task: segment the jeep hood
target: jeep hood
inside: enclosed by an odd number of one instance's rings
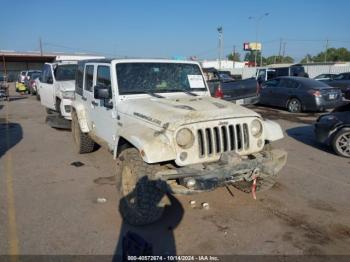
[[[63,92],[66,91],[74,91],[75,89],[75,80],[71,80],[67,81],[57,81],[56,84],[57,88],[61,91]]]
[[[230,102],[210,97],[200,96],[202,97],[193,97],[188,96],[184,97],[158,98],[145,98],[125,100],[120,102],[118,106],[118,112],[124,114],[128,115],[153,124],[162,127],[166,125],[169,130],[174,130],[179,126],[186,124],[201,122],[206,121],[232,118],[251,117],[260,117],[260,115],[253,111]]]

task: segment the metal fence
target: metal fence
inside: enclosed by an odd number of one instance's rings
[[[337,74],[346,72],[350,72],[350,66],[348,65],[304,65],[305,70],[309,75],[310,79],[318,75],[328,73],[332,73]],[[252,77],[255,77],[256,72],[256,68],[250,67],[245,67],[243,68],[239,68],[231,69],[231,74],[236,75],[241,75],[243,80],[244,79]]]

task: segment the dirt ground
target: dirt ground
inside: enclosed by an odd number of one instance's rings
[[[165,215],[158,223],[143,227],[132,227],[123,222],[118,210],[120,197],[115,188],[115,164],[110,153],[102,148],[90,154],[78,155],[74,150],[72,137],[69,131],[53,129],[45,123],[46,111],[33,96],[14,94],[13,89],[11,102],[0,101],[0,254],[119,254],[121,239],[128,230],[138,233],[151,243],[156,254],[198,255],[203,254],[222,255],[227,254],[295,254],[350,254],[350,178],[349,174],[350,160],[337,156],[325,146],[319,145],[314,141],[312,124],[317,115],[309,113],[293,115],[282,110],[259,107],[254,108],[265,117],[278,121],[285,131],[285,138],[275,143],[274,147],[283,148],[289,152],[289,158],[278,183],[272,190],[257,194],[256,202],[251,196],[230,187],[232,194],[224,187],[213,192],[190,196],[176,196],[171,199],[172,205],[166,209]],[[200,209],[201,202],[209,202],[209,210]],[[107,203],[97,203],[97,198],[107,198]],[[198,206],[192,209],[189,200],[195,200]],[[78,160],[84,165],[77,167],[71,164]]]

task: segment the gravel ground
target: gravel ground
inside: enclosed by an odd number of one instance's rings
[[[295,254],[350,254],[350,178],[349,174],[350,160],[336,156],[330,149],[315,143],[311,124],[317,115],[309,113],[293,115],[281,110],[258,107],[254,108],[266,117],[278,121],[285,132],[285,138],[275,143],[273,147],[286,149],[289,154],[288,162],[276,186],[269,191],[257,194],[257,200],[253,201],[251,194],[246,194],[230,187],[231,193],[224,187],[213,192],[190,196],[176,196],[171,199],[172,205],[166,209],[165,215],[158,223],[144,227],[131,227],[124,223],[118,211],[120,197],[115,188],[115,164],[110,153],[102,148],[90,154],[78,155],[74,150],[72,137],[69,131],[53,129],[45,123],[46,115],[45,110],[33,96],[22,96],[14,93],[10,102],[0,101],[0,254],[95,254],[119,254],[121,237],[129,230],[136,232],[152,243],[156,254],[176,254],[180,255],[207,254],[217,255],[228,254]],[[210,206],[209,210],[200,209],[201,202],[208,202]],[[189,200],[196,200],[197,208],[189,207]],[[101,197],[106,198],[108,202],[100,204],[95,201]],[[84,165],[77,167],[70,164],[78,160]]]

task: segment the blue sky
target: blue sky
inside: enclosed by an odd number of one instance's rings
[[[250,15],[257,17],[264,13],[270,13],[260,21],[259,39],[263,44],[263,54],[270,55],[278,53],[280,37],[286,44],[286,54],[290,55],[298,61],[307,53],[316,54],[325,48],[326,38],[330,39],[329,46],[350,48],[350,0],[296,0],[290,1],[284,0],[215,1],[175,0],[169,1],[145,0],[111,1],[65,0],[61,1],[39,0],[26,1],[14,0],[1,0],[0,33],[0,49],[28,51],[39,50],[38,38],[42,38],[44,51],[83,52],[93,52],[113,56],[150,57],[195,56],[208,59],[217,57],[218,36],[216,29],[219,25],[223,25],[225,54],[229,53],[235,44],[237,50],[243,54],[243,41],[255,41],[255,21],[247,19]]]

